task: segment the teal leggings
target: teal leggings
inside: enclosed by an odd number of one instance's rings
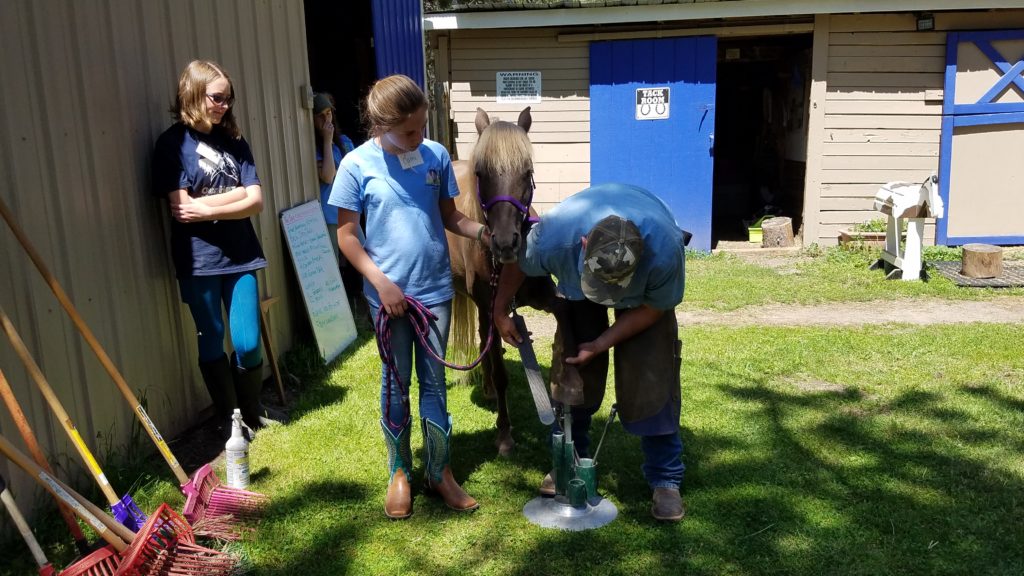
[[[223,309],[227,310],[233,348],[237,357],[237,366],[244,368],[253,368],[261,364],[258,286],[255,271],[211,276],[195,276],[179,280],[182,299],[189,307],[197,329],[199,362],[206,363],[217,360],[225,354],[224,345],[225,328]]]

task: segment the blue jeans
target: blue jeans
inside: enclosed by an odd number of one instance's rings
[[[382,366],[381,391],[381,413],[392,429],[397,429],[406,424],[411,415],[407,411],[414,351],[416,374],[419,385],[419,415],[443,427],[448,431],[448,419],[445,372],[444,365],[432,358],[419,341],[407,315],[406,317],[390,319],[391,339],[391,352],[394,356],[401,384],[407,394],[404,398],[398,382],[393,378],[389,380],[386,366]],[[429,323],[428,343],[440,358],[445,358],[451,315],[451,300],[427,308],[438,318]],[[370,301],[371,314],[375,327],[380,313],[379,306]],[[388,390],[390,384],[390,407],[388,403]]]
[[[197,329],[199,362],[206,363],[220,359],[225,353],[224,346],[225,327],[223,309],[227,310],[232,342],[240,368],[252,368],[261,365],[259,300],[256,272],[249,272],[207,276],[195,276],[178,280],[183,301],[188,305]]]

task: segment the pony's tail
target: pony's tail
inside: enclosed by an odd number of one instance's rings
[[[477,349],[477,311],[475,303],[471,298],[460,291],[456,291],[452,304],[451,330],[448,346],[448,355],[451,362],[459,364],[467,364],[476,359],[479,353]],[[461,380],[474,374],[476,370],[460,374],[456,379]]]

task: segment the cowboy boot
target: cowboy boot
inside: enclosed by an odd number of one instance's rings
[[[412,513],[412,493],[409,481],[411,464],[410,430],[407,423],[400,428],[397,434],[393,433],[384,419],[380,421],[388,453],[389,482],[385,498],[385,515],[392,519],[401,519],[408,518]]]
[[[262,362],[256,366],[251,368],[235,367],[233,373],[235,391],[239,408],[242,414],[244,423],[250,428],[254,430],[273,424],[278,424],[287,419],[282,413],[269,409],[262,404],[260,398],[263,383],[262,374]]]
[[[214,419],[217,424],[217,428],[223,435],[230,436],[230,429],[231,415],[237,404],[235,390],[232,378],[232,373],[228,359],[226,355],[214,361],[199,364],[203,380],[213,402]]]
[[[426,468],[426,490],[438,493],[449,508],[459,511],[471,511],[477,509],[479,505],[476,500],[467,494],[454,479],[450,466],[450,438],[451,416],[448,415],[449,432],[447,432],[439,425],[426,418],[422,418],[422,426],[427,457]]]

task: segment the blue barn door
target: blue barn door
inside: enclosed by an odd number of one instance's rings
[[[936,243],[946,245],[981,243],[1000,245],[1018,245],[1024,243],[1024,186],[1020,174],[1020,151],[1024,146],[1024,30],[956,31],[947,34],[947,59],[940,152],[939,192],[945,205],[945,216],[936,222]]]
[[[712,191],[717,45],[715,36],[664,39],[594,42],[590,49],[590,75],[591,185],[609,182],[624,182],[647,188],[661,197],[672,210],[680,226],[694,235],[689,247],[708,252],[711,248]]]

